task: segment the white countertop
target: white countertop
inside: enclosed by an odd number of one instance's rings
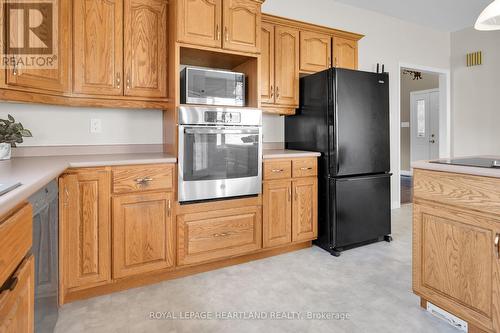
[[[161,153],[137,153],[135,154],[82,155],[76,156],[56,156],[30,157],[14,158],[10,160],[0,161],[0,183],[5,182],[22,182],[21,186],[4,195],[0,196],[0,217],[27,199],[34,193],[64,172],[67,168],[92,167],[126,165],[148,164],[163,163],[176,163],[177,159],[173,156]]]
[[[297,150],[277,149],[264,149],[263,152],[263,159],[275,159],[298,158],[317,157],[321,156],[321,153],[316,152],[302,151]]]
[[[430,161],[418,161],[411,164],[412,168],[417,169],[433,170],[434,171],[453,173],[472,175],[488,177],[500,178],[500,169],[496,168],[487,168],[475,167],[452,165],[444,164],[430,163]],[[478,156],[476,157],[489,158],[500,159],[499,157],[495,156]]]

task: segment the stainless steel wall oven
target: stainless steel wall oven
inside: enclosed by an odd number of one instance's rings
[[[245,108],[207,107],[197,107],[181,106],[179,110],[179,171],[178,175],[179,199],[180,203],[260,194],[262,183],[262,110]]]

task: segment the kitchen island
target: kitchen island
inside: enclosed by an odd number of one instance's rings
[[[417,162],[412,165],[414,169],[413,259],[413,292],[421,297],[421,306],[426,307],[429,302],[468,322],[469,332],[500,332],[500,169],[448,165],[425,162]]]

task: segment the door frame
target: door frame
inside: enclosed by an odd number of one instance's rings
[[[401,83],[401,76],[402,69],[410,69],[439,74],[439,87],[440,95],[439,118],[439,135],[440,139],[439,148],[439,154],[440,158],[446,158],[451,157],[452,153],[451,142],[451,84],[450,69],[437,68],[407,63],[399,62],[397,79],[398,77],[397,105],[398,111],[396,115],[395,124],[391,125],[393,129],[393,133],[396,133],[395,151],[397,165],[393,168],[394,172],[393,182],[395,182],[397,191],[393,197],[392,209],[401,208],[401,186],[400,182],[401,172]]]
[[[439,88],[434,88],[436,89],[431,89],[416,91],[411,91],[410,94],[410,102],[411,104],[413,100],[413,96],[417,94],[425,94],[436,93],[436,92],[440,94],[440,92]],[[411,153],[413,149],[413,144],[412,146],[413,140],[412,141],[413,138],[410,134],[410,162],[411,164],[412,155]],[[411,123],[412,117],[412,111],[413,105],[410,105],[410,133],[412,129],[412,121]],[[438,152],[440,152],[440,147],[438,147]],[[438,118],[438,126],[439,124],[439,116]],[[438,135],[438,141],[440,142],[439,137]],[[429,119],[432,119],[431,115]]]

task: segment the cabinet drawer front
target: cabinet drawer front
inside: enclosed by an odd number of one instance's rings
[[[171,190],[173,186],[173,174],[174,169],[173,165],[164,165],[144,166],[138,166],[130,167],[132,166],[117,167],[113,168],[113,193],[121,193],[154,190]]]
[[[422,170],[415,169],[414,174],[414,196],[416,200],[423,199],[440,203],[456,206],[464,209],[468,209],[487,213],[500,214],[500,179],[460,174]]]
[[[0,286],[7,280],[9,276],[13,274],[16,268],[28,252],[32,245],[32,209],[31,205],[26,205],[5,220],[0,223]]]
[[[31,256],[22,263],[17,271],[13,276],[16,284],[11,284],[11,290],[8,289],[0,293],[0,332],[7,332],[26,333],[33,332],[34,314],[34,258]]]
[[[315,158],[310,158],[306,159],[299,159],[293,160],[292,164],[293,168],[292,174],[294,178],[305,177],[310,177],[317,176],[317,159]]]
[[[177,226],[178,230],[178,265],[184,265],[191,264],[245,254],[252,251],[260,249],[262,241],[261,237],[261,207],[254,206],[211,212],[188,214],[178,216]]]
[[[264,180],[281,179],[287,179],[292,177],[292,164],[291,160],[274,160],[270,161],[264,161]]]

